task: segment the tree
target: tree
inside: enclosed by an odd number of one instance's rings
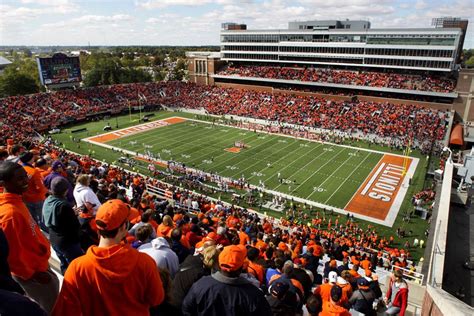
[[[474,56],[471,56],[466,62],[465,64],[467,68],[474,68]]]
[[[35,93],[39,92],[39,87],[33,75],[19,70],[13,65],[8,66],[0,77],[0,96],[2,97],[19,95]]]
[[[186,75],[187,65],[185,60],[183,59],[178,59],[178,60],[175,67],[174,68],[172,74],[172,80],[183,81],[181,80],[186,79]]]

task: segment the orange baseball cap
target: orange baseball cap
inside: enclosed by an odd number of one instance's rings
[[[118,199],[112,199],[114,200],[109,200],[100,206],[97,212],[96,217],[96,223],[97,229],[101,230],[105,230],[109,231],[118,228],[122,224],[129,218],[130,212],[130,206],[122,201]],[[98,225],[97,220],[105,224],[106,225]]]
[[[283,251],[287,251],[289,249],[287,244],[283,243],[285,242],[280,242],[278,245],[278,249],[282,250]]]
[[[245,247],[241,245],[231,245],[225,247],[222,251],[219,256],[219,265],[221,270],[229,272],[231,271],[235,271],[239,269],[243,266],[245,261],[247,257],[247,251]]]

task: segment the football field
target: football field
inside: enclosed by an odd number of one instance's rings
[[[179,117],[174,117],[87,138],[86,140],[97,145],[122,149],[133,156],[145,155],[149,151],[163,163],[170,160],[183,163],[188,167],[234,179],[243,178],[251,184],[269,192],[318,206],[322,206],[339,211],[350,211],[363,218],[389,226],[395,219],[408,186],[403,184],[406,180],[402,169],[404,165],[408,166],[409,174],[413,174],[417,163],[416,158],[407,159],[403,157],[373,150],[311,141],[283,135],[269,134]],[[244,148],[235,147],[237,141],[245,144]]]

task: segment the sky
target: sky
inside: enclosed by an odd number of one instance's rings
[[[185,46],[218,45],[220,26],[223,22],[246,23],[249,29],[264,29],[287,28],[289,21],[297,21],[327,19],[362,19],[370,21],[372,28],[399,27],[431,27],[431,18],[449,16],[468,18],[470,22],[464,48],[474,48],[474,0],[336,0],[162,0],[0,0],[0,45],[84,45],[101,46],[124,45],[181,45]]]

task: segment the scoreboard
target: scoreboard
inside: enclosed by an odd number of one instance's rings
[[[82,79],[81,75],[79,57],[70,57],[62,53],[56,53],[51,57],[41,58],[37,57],[37,63],[39,72],[40,80],[43,85],[51,85],[69,83],[79,83]]]

